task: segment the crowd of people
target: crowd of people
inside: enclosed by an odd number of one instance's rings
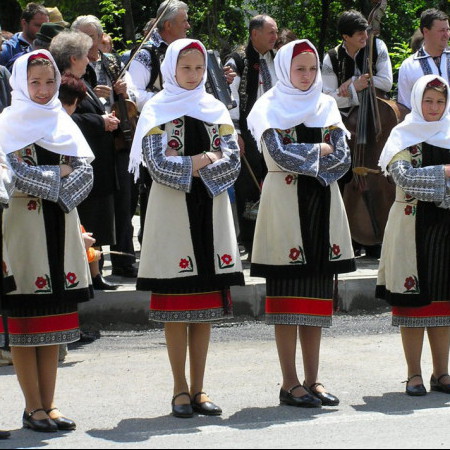
[[[111,246],[113,274],[137,279],[137,290],[151,291],[150,320],[163,323],[173,378],[172,415],[182,418],[223,413],[204,390],[204,378],[212,323],[233,316],[230,287],[244,284],[240,245],[248,254],[252,275],[267,279],[266,322],[274,327],[282,378],[279,402],[290,406],[312,408],[339,405],[339,399],[320,382],[319,371],[322,328],[332,326],[336,276],[356,269],[354,246],[339,183],[351,174],[352,158],[345,118],[350,108],[359,105],[360,94],[372,85],[387,95],[392,88],[392,69],[386,44],[377,37],[374,44],[372,76],[364,71],[364,50],[368,42],[368,22],[360,12],[343,12],[336,23],[343,42],[326,53],[322,67],[314,44],[286,30],[280,33],[275,19],[263,14],[250,19],[248,43],[227,57],[224,74],[238,106],[231,110],[206,91],[208,54],[202,42],[189,38],[188,4],[178,0],[166,0],[159,6],[157,23],[147,43],[136,54],[123,77],[121,58],[111,52],[111,44],[96,16],[79,16],[70,26],[55,9],[29,3],[22,15],[22,31],[3,43],[0,58],[0,201],[2,205],[3,267],[0,326],[0,346],[9,345],[24,400],[23,427],[36,431],[74,430],[77,424],[58,409],[55,399],[59,344],[73,343],[81,337],[77,304],[90,300],[94,289],[118,288],[102,276],[102,246]],[[421,15],[422,46],[400,67],[398,100],[412,111],[393,129],[381,155],[380,167],[396,184],[396,196],[384,235],[376,294],[392,305],[393,325],[400,327],[407,368],[406,395],[427,395],[420,362],[426,330],[434,359],[430,389],[449,394],[450,304],[450,172],[449,21],[446,13],[430,8]],[[132,219],[139,202],[141,215],[139,268],[135,266]],[[130,139],[124,107],[138,118],[134,139]],[[240,230],[236,234],[229,192],[234,189]],[[302,349],[304,378],[299,377],[296,359],[297,338]],[[191,379],[185,377],[188,352]]]

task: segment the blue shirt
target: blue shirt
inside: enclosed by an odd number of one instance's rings
[[[2,44],[2,49],[0,55],[0,65],[7,66],[9,62],[16,54],[31,51],[31,45],[27,41],[22,38],[22,32],[15,34],[12,38]]]

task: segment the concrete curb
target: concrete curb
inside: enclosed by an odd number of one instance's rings
[[[109,276],[110,268],[108,260],[103,271],[110,281],[124,284],[116,291],[95,291],[95,297],[92,301],[80,305],[80,317],[82,324],[88,325],[93,323],[107,326],[120,323],[143,325],[148,325],[148,313],[150,292],[135,291],[135,280]],[[339,280],[339,309],[344,312],[352,312],[360,310],[369,311],[374,311],[386,305],[383,301],[375,298],[375,291],[378,261],[373,259],[361,258],[358,261],[358,270],[354,273],[341,276]],[[231,291],[233,301],[235,317],[243,316],[256,319],[264,318],[266,288],[264,279],[249,277],[249,263],[244,263],[246,279],[246,286],[234,286]]]

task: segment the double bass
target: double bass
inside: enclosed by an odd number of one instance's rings
[[[345,185],[343,191],[343,198],[347,213],[352,237],[354,241],[365,246],[381,245],[390,209],[395,199],[395,186],[392,180],[382,174],[378,164],[380,155],[393,127],[403,120],[408,111],[404,106],[386,98],[384,94],[373,86],[373,49],[376,44],[375,38],[380,32],[381,19],[384,14],[387,4],[387,0],[378,0],[369,16],[368,42],[365,48],[363,74],[369,73],[369,87],[360,92],[360,105],[352,109],[344,122],[351,133],[353,138],[349,141],[352,157],[352,168],[353,176],[350,182]]]

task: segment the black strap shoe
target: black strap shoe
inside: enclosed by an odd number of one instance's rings
[[[192,407],[191,402],[190,394],[186,392],[183,392],[176,395],[172,398],[172,414],[174,417],[183,418],[191,418],[194,416],[194,412]],[[175,405],[175,400],[181,396],[185,396],[189,397],[189,403],[185,404],[177,405]]]
[[[198,392],[193,396],[192,406],[193,410],[199,414],[210,416],[220,416],[222,413],[222,409],[210,401],[200,403],[196,401],[197,397],[204,395],[208,395],[204,392]]]
[[[10,432],[6,431],[1,431],[0,429],[0,439],[2,439],[2,440],[10,438],[11,435]]]
[[[316,387],[320,386],[324,387],[322,383],[314,383],[314,384],[308,387],[304,384],[304,388],[311,394],[321,400],[322,404],[322,406],[338,406],[340,402],[340,400],[335,396],[327,392],[318,392]]]
[[[422,375],[414,375],[410,377],[405,381],[402,383],[406,383],[406,389],[405,391],[407,395],[416,397],[420,396],[424,396],[427,395],[427,391],[424,385],[422,384],[417,385],[413,386],[408,386],[408,383],[413,379],[418,377],[422,378]]]
[[[296,385],[288,391],[281,389],[279,399],[280,397],[280,403],[292,406],[307,408],[321,408],[322,404],[321,400],[314,396],[308,393],[302,396],[297,397],[293,396],[292,392],[299,387],[304,387],[301,385]]]
[[[76,423],[70,419],[67,418],[63,416],[56,418],[52,419],[56,424],[58,428],[58,430],[63,431],[68,431],[75,430],[76,428]],[[49,415],[52,411],[59,410],[58,408],[53,408],[45,411]]]
[[[41,408],[32,411],[28,413],[25,410],[22,419],[24,429],[25,428],[30,429],[34,431],[41,432],[55,432],[59,430],[56,424],[53,420],[49,418],[38,420],[33,419],[32,416],[37,412],[41,411],[45,412],[45,410]]]
[[[445,393],[450,394],[450,384],[445,384],[440,381],[443,379],[449,376],[449,374],[443,374],[438,378],[434,377],[434,375],[431,376],[430,384],[431,388],[432,391],[441,392]]]

